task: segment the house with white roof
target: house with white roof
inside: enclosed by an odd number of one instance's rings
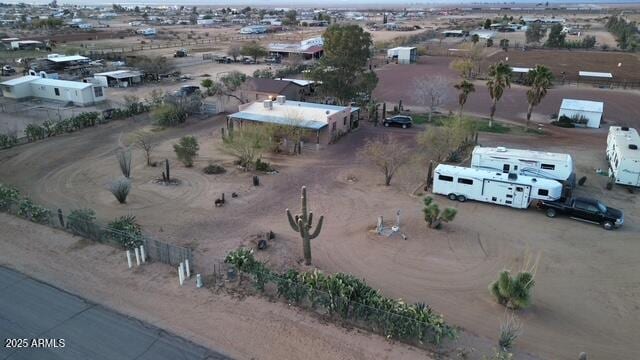
[[[17,78],[2,82],[0,85],[4,97],[19,100],[24,100],[32,98],[36,98],[71,103],[78,106],[89,106],[107,100],[102,86],[89,83],[45,78],[30,75]]]
[[[246,124],[266,124],[298,127],[307,130],[306,142],[325,145],[334,141],[344,134],[358,127],[359,119],[359,108],[348,106],[339,106],[287,100],[285,96],[278,96],[273,100],[258,101],[248,104],[239,105],[239,111],[228,116],[229,128],[240,127]]]

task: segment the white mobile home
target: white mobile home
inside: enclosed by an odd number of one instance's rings
[[[476,146],[472,152],[471,167],[521,175],[532,176],[556,180],[573,186],[575,182],[575,172],[572,157],[568,154],[546,152],[507,148],[503,147],[484,147]]]
[[[534,199],[554,201],[560,199],[562,194],[562,185],[554,180],[499,172],[475,168],[470,168],[441,164],[436,167],[433,182],[433,193],[444,195],[450,199],[460,201],[473,200],[497,204],[517,208],[527,208]]]
[[[640,137],[636,129],[625,127],[611,126],[607,138],[607,146],[606,155],[609,162],[609,176],[614,177],[615,183],[640,187],[640,150],[637,149],[640,145]]]
[[[397,47],[387,50],[387,58],[396,61],[400,64],[411,64],[417,61],[417,47]]]
[[[75,105],[80,106],[88,106],[106,100],[103,87],[87,83],[46,78],[42,78],[38,76],[25,76],[0,83],[4,97],[19,100],[31,98],[39,98],[49,100],[65,102],[66,103],[71,102]]]

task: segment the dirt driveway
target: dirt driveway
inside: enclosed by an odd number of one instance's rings
[[[154,183],[161,170],[144,166],[141,152],[134,152],[133,187],[128,206],[118,205],[103,185],[120,174],[114,154],[129,132],[147,125],[145,120],[116,122],[0,152],[0,179],[15,185],[41,203],[66,209],[90,206],[105,220],[133,212],[146,230],[165,240],[195,246],[198,271],[206,272],[230,250],[247,243],[246,238],[257,231],[272,230],[278,235],[273,248],[259,255],[275,268],[296,265],[301,257],[299,239],[289,228],[284,216],[284,208],[298,209],[299,186],[307,185],[313,212],[325,215],[325,226],[319,238],[314,241],[314,265],[326,271],[346,271],[361,277],[390,296],[427,303],[451,322],[484,339],[475,348],[488,352],[495,342],[504,309],[489,296],[487,286],[502,268],[518,269],[525,253],[541,254],[542,259],[537,273],[533,307],[520,313],[526,330],[516,346],[517,359],[532,353],[543,359],[575,359],[582,350],[597,358],[633,359],[640,357],[640,346],[634,337],[640,330],[639,256],[640,208],[637,196],[619,187],[609,192],[604,190],[605,178],[595,175],[594,169],[606,166],[603,159],[606,130],[584,131],[553,129],[546,137],[480,135],[482,145],[515,146],[571,153],[575,157],[579,176],[588,175],[587,186],[577,190],[581,194],[592,195],[625,212],[626,225],[618,231],[607,232],[598,227],[561,218],[551,220],[535,210],[518,210],[472,202],[461,204],[437,197],[440,204],[459,208],[458,218],[441,231],[427,230],[421,213],[421,199],[408,195],[424,177],[424,168],[409,168],[397,175],[391,187],[381,186],[382,176],[356,156],[356,149],[367,139],[391,130],[411,145],[418,129],[407,130],[364,127],[324,150],[297,157],[279,156],[267,157],[281,173],[261,176],[261,187],[251,186],[251,174],[238,171],[231,164],[232,158],[218,151],[221,117],[158,132],[154,160],[170,158],[174,175],[183,181],[181,186],[167,188]],[[200,155],[193,170],[177,164],[171,145],[185,134],[196,135],[201,145]],[[401,225],[408,241],[369,235],[378,214],[392,220],[397,209],[401,209]],[[211,161],[225,164],[229,173],[209,177],[198,171]],[[240,194],[222,208],[214,208],[213,201],[223,192]]]

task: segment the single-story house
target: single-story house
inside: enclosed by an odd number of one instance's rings
[[[298,44],[274,43],[268,45],[268,50],[271,55],[277,55],[283,57],[287,57],[291,54],[299,54],[305,59],[319,59],[323,54],[323,47],[324,43],[322,37],[316,37],[303,40]]]
[[[37,98],[65,102],[71,102],[75,105],[80,106],[88,106],[106,100],[103,87],[89,83],[62,80],[46,78],[42,78],[38,76],[25,76],[1,82],[0,85],[4,97],[19,100],[31,98]]]
[[[416,47],[395,47],[397,48],[388,49],[387,54],[387,58],[397,61],[398,64],[409,64],[416,63],[418,55]]]
[[[563,99],[558,116],[558,118],[565,116],[572,119],[580,119],[587,122],[577,122],[576,125],[580,125],[592,128],[599,128],[601,121],[603,118],[603,113],[604,103],[594,101],[567,99]]]
[[[243,86],[243,96],[251,101],[271,99],[275,99],[277,95],[282,95],[291,100],[297,101],[304,100],[305,97],[312,94],[314,90],[313,82],[303,80],[287,79],[274,79],[250,78]]]
[[[477,35],[479,39],[486,40],[492,39],[496,37],[496,32],[491,30],[479,29],[480,30],[475,30],[470,32],[471,37],[472,36]]]
[[[266,100],[240,105],[240,111],[228,116],[228,126],[232,128],[242,126],[247,123],[256,123],[292,126],[303,128],[307,130],[306,142],[326,145],[336,140],[342,135],[358,127],[359,121],[359,108],[348,106],[339,106],[287,100],[285,96],[279,96],[274,100]]]
[[[95,83],[96,83],[104,87],[127,87],[141,82],[143,73],[141,71],[129,70],[116,70],[112,71],[99,73],[94,74]]]
[[[441,32],[445,37],[464,37],[468,35],[468,32],[463,30],[445,30]]]
[[[17,41],[11,41],[11,48],[15,50],[23,50],[42,49],[46,46],[43,42],[34,40],[19,40]]]

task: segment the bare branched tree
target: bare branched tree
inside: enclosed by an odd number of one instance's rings
[[[417,103],[428,107],[429,111],[428,121],[431,122],[433,112],[446,100],[450,86],[446,78],[442,76],[429,77],[425,77],[414,80],[414,99]]]
[[[145,155],[147,166],[151,166],[151,153],[155,145],[152,141],[150,134],[146,133],[142,131],[139,131],[134,134],[134,146],[139,149],[143,151]]]
[[[389,186],[392,179],[398,169],[407,163],[410,159],[411,151],[405,144],[394,137],[390,135],[372,140],[367,140],[365,144],[359,151],[359,156],[376,166],[383,174],[385,179],[385,185]]]

